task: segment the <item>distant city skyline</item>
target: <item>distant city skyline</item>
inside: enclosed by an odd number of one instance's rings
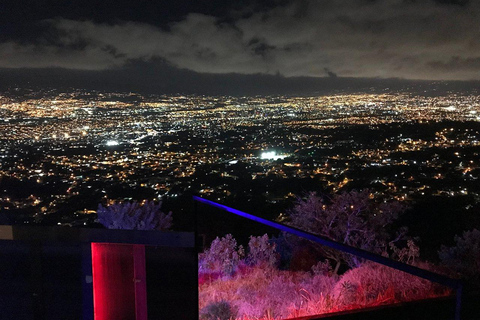
[[[447,95],[430,97],[393,91],[385,94],[341,94],[304,97],[247,97],[188,95],[164,95],[78,90],[68,91],[19,89],[0,93],[0,219],[12,224],[88,225],[94,222],[97,205],[124,200],[164,200],[168,210],[174,211],[176,227],[187,221],[185,203],[190,203],[192,193],[222,203],[231,203],[241,210],[255,208],[273,219],[286,210],[295,198],[310,191],[335,194],[351,190],[370,189],[377,199],[401,201],[418,208],[418,223],[437,223],[438,230],[447,230],[439,212],[471,225],[477,225],[480,194],[479,176],[480,132],[480,95],[454,92]],[[442,234],[439,239],[451,238],[466,229],[458,223],[450,235]],[[425,218],[430,212],[435,219]]]
[[[287,77],[364,78],[394,78],[418,80],[480,80],[480,30],[478,26],[480,15],[480,3],[473,1],[399,1],[308,1],[187,1],[155,2],[107,1],[100,4],[90,1],[60,4],[45,0],[21,2],[4,0],[0,6],[5,18],[0,23],[3,32],[0,38],[0,70],[15,69],[34,80],[42,77],[30,70],[66,69],[84,72],[81,77],[95,78],[96,72],[132,70],[137,73],[152,68],[160,72],[166,68],[186,72],[179,77],[188,77],[189,73],[207,74],[274,75]]]

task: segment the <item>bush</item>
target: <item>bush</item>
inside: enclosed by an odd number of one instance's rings
[[[413,240],[409,239],[411,240],[407,240],[407,247],[401,248],[396,247],[394,243],[392,241],[389,245],[393,253],[392,252],[391,258],[395,259],[401,262],[409,264],[414,264],[419,257],[420,255],[420,250]]]
[[[265,264],[274,267],[278,265],[279,261],[279,255],[276,251],[276,244],[270,241],[267,234],[262,235],[264,236],[250,236],[250,240],[248,244],[249,251],[247,258],[247,262],[251,265]]]
[[[335,300],[339,306],[362,306],[413,300],[448,294],[449,291],[445,288],[429,281],[383,265],[371,262],[366,262],[362,266],[350,270],[343,274],[333,289],[333,295]],[[422,263],[421,267],[425,268],[429,266]]]
[[[348,271],[341,276],[334,273],[328,259],[318,262],[314,262],[310,272],[279,270],[276,266],[278,255],[275,243],[266,235],[259,237],[250,236],[247,264],[243,258],[244,254],[242,246],[238,246],[231,233],[222,238],[216,238],[205,252],[199,256],[199,306],[202,315],[201,319],[228,319],[236,313],[236,320],[265,320],[282,319],[314,315],[382,304],[407,301],[447,295],[451,292],[443,287],[417,277],[376,263],[368,262]],[[406,248],[400,249],[392,244],[390,248],[398,260],[434,271],[432,266],[417,261],[419,250],[413,241],[408,241]]]
[[[332,267],[330,261],[327,259],[323,260],[325,261],[320,261],[316,264],[311,267],[311,270],[314,275],[332,276]]]
[[[315,274],[308,272],[299,272],[285,271],[263,265],[249,266],[243,264],[233,276],[220,278],[199,285],[199,301],[201,310],[220,301],[228,301],[237,315],[236,320],[258,320],[287,319],[296,317],[309,316],[325,313],[375,305],[441,296],[450,293],[445,288],[422,279],[391,268],[372,263],[366,263],[360,267],[349,271],[340,277],[333,275],[324,275],[319,272]],[[327,264],[323,262],[318,265],[319,271],[328,269]],[[416,265],[425,268],[426,265]]]
[[[444,265],[453,271],[460,274],[463,278],[468,279],[476,286],[480,286],[480,231],[474,228],[473,230],[464,232],[463,237],[455,236],[456,245],[452,247],[443,246],[439,252],[439,256],[443,265]]]
[[[226,301],[223,300],[218,302],[213,302],[208,305],[201,310],[200,311],[200,320],[227,320],[235,318],[235,313],[232,308],[230,304]]]
[[[172,224],[172,213],[170,212],[166,214],[161,211],[161,202],[156,205],[154,201],[146,201],[142,206],[135,201],[133,202],[116,203],[105,208],[100,203],[97,210],[98,221],[108,229],[146,230],[166,230],[170,228]]]
[[[199,255],[199,272],[204,272],[211,273],[220,272],[226,275],[232,275],[236,269],[239,263],[244,256],[244,251],[243,246],[237,246],[237,242],[230,233],[224,236],[226,237],[219,238],[217,237],[211,244],[209,249],[205,250],[205,252]]]

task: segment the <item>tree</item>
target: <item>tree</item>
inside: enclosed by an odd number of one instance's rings
[[[398,230],[394,240],[387,230],[398,217],[405,210],[405,206],[398,202],[380,203],[373,200],[368,190],[354,191],[337,194],[327,200],[311,192],[304,200],[299,198],[294,206],[289,212],[289,224],[298,228],[351,246],[380,254],[386,252],[388,245],[402,239],[406,230],[402,229]],[[334,273],[338,272],[340,265],[344,263],[351,267],[358,267],[363,259],[324,246],[314,245],[310,242],[290,236],[288,238],[298,245],[306,245],[314,246],[315,250],[323,257],[333,260],[336,264]]]
[[[170,228],[172,224],[172,213],[170,212],[166,214],[161,211],[161,202],[156,205],[154,201],[146,201],[142,206],[135,201],[133,202],[128,202],[118,203],[105,207],[99,204],[97,211],[98,221],[108,229],[146,230],[165,230]]]

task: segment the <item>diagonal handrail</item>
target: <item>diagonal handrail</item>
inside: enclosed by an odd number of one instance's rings
[[[193,196],[193,200],[211,206],[215,207],[234,214],[263,224],[301,237],[329,247],[335,249],[367,259],[398,270],[444,285],[456,290],[456,301],[455,320],[460,320],[462,291],[463,286],[460,280],[455,279],[410,265],[373,253],[332,240],[291,226],[259,217],[203,198],[197,196]]]

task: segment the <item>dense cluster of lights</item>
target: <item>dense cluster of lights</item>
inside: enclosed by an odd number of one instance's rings
[[[260,156],[260,159],[265,160],[274,160],[283,159],[287,157],[287,155],[279,155],[274,151],[265,151],[267,152],[262,152]]]
[[[53,212],[58,203],[78,194],[78,190],[96,181],[111,183],[119,182],[152,189],[159,197],[176,195],[190,187],[199,167],[207,165],[222,165],[206,173],[224,179],[237,180],[234,165],[245,164],[253,180],[271,177],[290,179],[316,179],[337,192],[356,179],[350,173],[359,168],[405,168],[410,165],[429,169],[428,173],[409,175],[407,169],[398,171],[393,178],[381,174],[371,182],[382,186],[384,193],[405,201],[413,194],[435,193],[453,195],[473,194],[467,184],[479,177],[474,170],[479,167],[474,154],[468,154],[459,149],[480,147],[480,131],[472,128],[452,128],[447,124],[436,131],[434,137],[410,136],[406,133],[392,135],[374,145],[359,142],[355,136],[339,139],[334,138],[335,133],[361,126],[376,129],[383,125],[442,123],[448,121],[475,123],[480,121],[480,95],[451,95],[436,97],[413,96],[401,93],[376,95],[370,94],[338,95],[315,97],[249,97],[165,96],[75,91],[70,93],[36,92],[22,96],[0,95],[0,159],[0,175],[24,179],[34,179],[39,183],[50,183],[51,177],[60,177],[60,182],[68,186],[66,193],[53,194],[48,203],[31,199],[11,200],[8,194],[0,195],[0,201],[9,203],[9,207],[20,208],[37,204],[39,213]],[[232,193],[229,184],[211,185],[203,182],[196,192],[214,195],[218,201]],[[426,180],[433,181],[452,174],[460,175],[465,183],[455,188],[434,189]],[[453,159],[447,161],[433,153],[426,159],[410,159],[408,153],[455,148]],[[43,156],[30,161],[29,146]],[[301,158],[316,153],[311,163],[305,164]],[[348,149],[347,153],[335,153],[336,149]]]

